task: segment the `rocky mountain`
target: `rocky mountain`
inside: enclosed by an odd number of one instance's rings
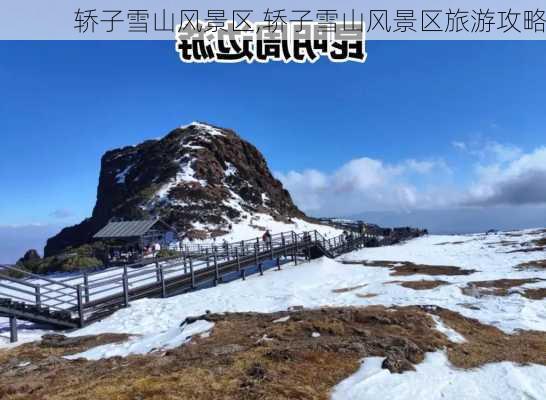
[[[277,220],[286,220],[293,217],[305,218],[304,214],[295,206],[289,194],[278,180],[273,177],[263,156],[254,146],[237,135],[234,131],[202,123],[193,123],[174,130],[160,140],[149,140],[137,145],[109,151],[102,156],[96,204],[90,217],[79,224],[65,229],[47,241],[45,256],[55,255],[67,248],[81,245],[89,242],[94,234],[112,218],[127,219],[141,219],[159,217],[189,238],[203,238],[226,234],[232,224],[251,218],[253,213],[263,213],[271,215]]]

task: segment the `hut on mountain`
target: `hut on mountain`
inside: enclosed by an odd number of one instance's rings
[[[121,264],[131,262],[136,262],[145,257],[155,256],[162,249],[167,249],[171,243],[177,241],[177,231],[171,226],[159,219],[152,219],[150,220],[111,221],[93,236],[94,240],[99,240],[106,244],[107,248],[108,259],[110,264]]]

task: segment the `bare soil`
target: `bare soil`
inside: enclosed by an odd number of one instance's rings
[[[523,293],[522,294],[523,296],[533,300],[541,300],[545,298],[546,298],[546,288],[538,288],[534,289],[525,289]]]
[[[546,270],[546,259],[542,260],[539,260],[522,263],[521,263],[514,267],[516,269],[521,271],[522,270]]]
[[[446,275],[450,276],[459,275],[469,275],[477,271],[473,269],[463,269],[459,267],[451,266],[416,264],[411,262],[405,261],[370,260],[366,260],[362,261],[343,261],[344,264],[359,264],[370,267],[383,267],[392,269],[391,276],[427,275],[435,276],[438,275]]]
[[[367,284],[363,284],[361,285],[354,286],[352,287],[340,288],[332,290],[333,293],[344,293],[356,290],[363,288],[367,286]]]
[[[444,285],[449,285],[449,282],[440,280],[420,280],[416,281],[394,281],[390,283],[396,283],[403,287],[412,289],[417,290],[429,290]]]
[[[495,296],[507,296],[514,293],[512,289],[520,287],[525,284],[536,283],[544,281],[544,279],[538,278],[529,278],[527,279],[502,279],[486,281],[480,281],[468,282],[467,286],[461,288],[463,294],[475,297],[478,296],[490,295]],[[523,296],[535,300],[543,298],[546,292],[546,289],[524,289],[518,292]]]
[[[371,293],[357,293],[356,296],[360,298],[372,298],[378,296],[378,294],[369,292]]]
[[[333,386],[356,371],[363,357],[374,356],[386,357],[382,366],[397,374],[411,369],[423,360],[426,352],[446,348],[449,359],[456,367],[471,368],[497,361],[546,364],[546,334],[542,332],[523,331],[510,335],[451,311],[435,307],[393,307],[372,306],[364,308],[333,308],[268,314],[242,313],[206,316],[216,324],[210,336],[194,338],[190,344],[170,351],[142,356],[117,357],[98,361],[66,360],[61,356],[81,351],[90,345],[90,341],[64,347],[52,341],[28,344],[0,352],[0,398],[9,400],[34,399],[58,400],[63,399],[95,400],[176,399],[231,399],[236,400],[259,399],[328,399]],[[436,314],[449,326],[465,336],[467,342],[460,344],[453,343],[436,329],[430,314]],[[96,338],[94,344],[121,338],[103,335]],[[272,321],[288,315],[292,318],[279,324]],[[321,337],[312,337],[312,332],[319,332]]]
[[[521,252],[525,253],[530,252],[539,252],[546,251],[546,237],[541,237],[541,238],[530,241],[531,242],[522,243],[523,248],[515,250],[509,251],[506,253],[517,253]],[[537,232],[542,233],[542,230]]]
[[[523,248],[506,252],[507,253],[522,253],[537,252],[541,252],[546,251],[546,247],[525,247]]]

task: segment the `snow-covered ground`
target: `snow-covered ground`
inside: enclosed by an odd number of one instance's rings
[[[386,369],[381,368],[383,359],[379,357],[369,357],[363,363],[359,371],[336,386],[332,394],[332,400],[356,400],[379,399],[414,400],[437,400],[441,399],[468,400],[507,400],[511,399],[540,400],[546,398],[546,367],[537,365],[521,366],[508,362],[488,364],[478,369],[468,370],[457,369],[452,367],[443,351],[428,353],[424,361],[416,367],[416,371],[411,371],[400,374],[392,374]]]
[[[91,358],[140,353],[181,343],[191,334],[205,334],[211,328],[211,324],[201,324],[180,332],[179,324],[187,317],[211,312],[244,311],[269,312],[285,310],[292,306],[316,307],[327,306],[407,305],[424,304],[441,306],[495,326],[510,334],[519,328],[546,331],[546,300],[530,300],[516,292],[504,297],[489,296],[473,297],[465,295],[460,290],[467,282],[508,278],[546,278],[546,270],[517,270],[513,268],[523,262],[546,258],[543,251],[507,253],[522,248],[520,244],[541,237],[529,230],[518,236],[509,234],[449,236],[427,236],[399,245],[363,249],[343,256],[345,260],[380,260],[407,261],[431,265],[446,265],[476,269],[476,273],[465,276],[391,276],[388,268],[343,264],[338,260],[324,258],[295,266],[287,264],[282,271],[268,270],[263,277],[255,275],[223,285],[166,299],[144,299],[133,302],[130,306],[99,322],[69,334],[73,336],[104,333],[127,333],[135,336],[126,343],[108,345],[93,349],[82,355]],[[429,353],[426,359],[415,371],[397,375],[380,368],[381,359],[371,358],[364,360],[362,367],[355,375],[340,383],[333,392],[333,399],[395,398],[400,399],[546,399],[546,367],[537,365],[521,366],[507,362],[490,364],[474,370],[459,370],[450,366],[444,352]],[[403,287],[391,281],[440,280],[451,283],[429,290],[415,290]],[[436,317],[437,328],[455,342],[465,341],[464,337],[446,326]],[[23,339],[35,338],[38,333],[23,330]],[[523,287],[546,287],[546,280]],[[357,288],[349,291],[334,291],[334,289]],[[375,297],[362,297],[372,293]]]
[[[343,233],[340,229],[325,225],[312,223],[298,218],[293,218],[291,223],[284,222],[275,220],[271,215],[262,213],[249,213],[241,211],[248,217],[238,222],[233,222],[231,232],[216,239],[216,242],[221,243],[224,239],[231,243],[243,240],[248,240],[257,237],[261,237],[267,228],[273,234],[284,232],[292,231],[299,233],[316,230],[327,238],[333,237]],[[183,242],[183,244],[190,244],[211,243],[210,239],[200,241],[195,239],[191,242]],[[194,224],[194,228],[198,229],[207,227]],[[230,203],[234,208],[238,203]]]
[[[195,240],[190,244],[210,245],[214,243],[220,247],[224,239],[231,243],[262,237],[265,228],[273,235],[283,232],[293,231],[297,233],[316,230],[327,238],[336,236],[342,233],[342,230],[325,225],[312,223],[296,218],[292,219],[292,223],[277,221],[268,214],[256,213],[252,214],[248,213],[248,218],[233,224],[231,233],[222,237],[214,242],[209,239],[201,241]],[[76,290],[69,288],[84,283],[83,276],[79,273],[61,273],[47,276],[48,281],[39,278],[27,280],[28,282],[37,285],[47,285],[42,288],[42,303],[46,305],[65,307],[69,304],[76,306]],[[122,279],[123,269],[119,267],[114,267],[89,275],[88,281],[91,287],[89,299],[92,301],[122,292]],[[155,264],[151,264],[136,270],[129,269],[129,288],[131,289],[155,282]],[[0,280],[3,285],[0,289],[0,297],[15,296],[20,300],[27,299],[30,303],[34,302],[33,289],[16,283]],[[19,343],[23,343],[41,338],[39,337],[45,332],[32,324],[20,323]],[[166,279],[185,274],[185,268],[180,262],[169,265],[165,262],[164,275]],[[0,347],[5,346],[9,334],[7,318],[0,317]],[[47,296],[57,296],[60,292],[67,294],[59,299],[68,303],[63,305]],[[198,270],[206,266],[205,262],[195,262],[193,270]],[[54,284],[50,281],[65,283],[71,287]],[[12,286],[14,290],[10,290],[8,286]],[[27,291],[23,295],[20,290]],[[55,292],[47,293],[47,290],[51,290]]]

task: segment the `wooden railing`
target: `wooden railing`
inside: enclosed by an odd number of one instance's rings
[[[354,231],[328,238],[316,230],[298,233],[291,231],[273,235],[266,241],[259,238],[231,243],[201,245],[196,249],[185,248],[178,256],[145,260],[135,264],[76,274],[64,278],[54,279],[34,274],[16,267],[8,266],[0,269],[0,314],[15,316],[32,321],[45,322],[61,327],[80,326],[103,317],[121,307],[127,307],[132,300],[148,297],[167,297],[237,278],[245,279],[247,275],[255,273],[263,274],[264,270],[272,267],[279,268],[286,262],[295,262],[322,256],[335,257],[360,247],[383,244],[379,241],[387,239],[369,233]]]

